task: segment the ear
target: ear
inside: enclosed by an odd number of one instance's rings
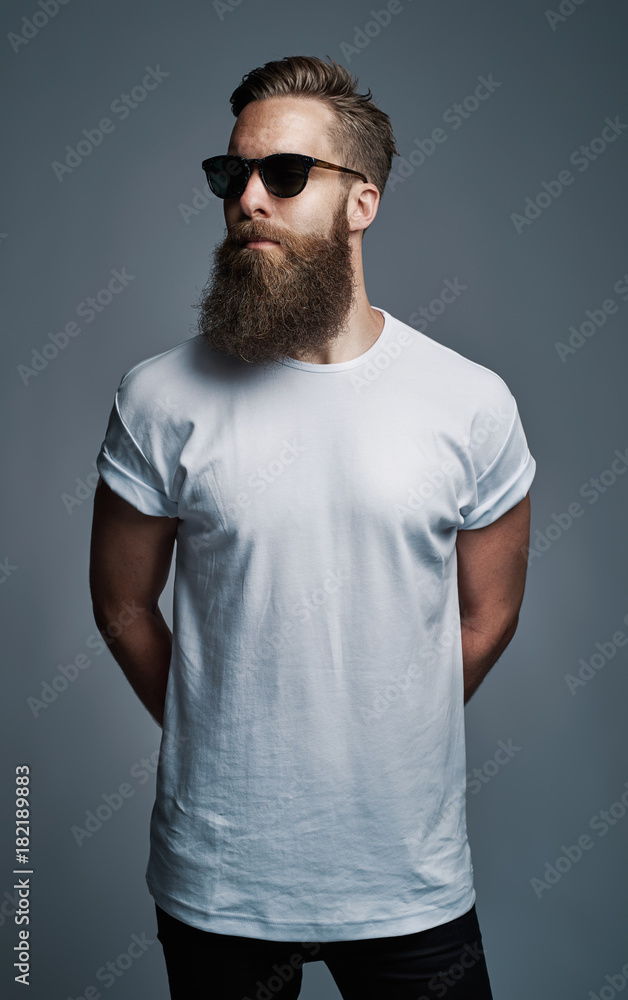
[[[380,194],[377,186],[371,183],[358,182],[352,187],[347,204],[347,217],[350,231],[357,231],[367,229],[374,220],[379,206]]]

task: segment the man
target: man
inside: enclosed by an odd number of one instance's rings
[[[213,273],[199,303],[199,335],[131,368],[122,378],[98,461],[90,576],[96,622],[103,631],[132,600],[141,610],[109,646],[140,698],[163,730],[146,879],[155,904],[172,997],[205,995],[227,1000],[299,996],[304,961],[325,960],[344,998],[441,998],[454,984],[456,1000],[489,1000],[491,993],[478,922],[465,814],[464,706],[514,635],[524,590],[530,507],[528,491],[535,471],[514,398],[501,378],[368,303],[362,272],[362,237],[375,218],[395,149],[390,122],[339,64],[293,56],[248,73],[230,99],[236,120],[227,153],[203,161],[210,187],[223,201],[228,236],[215,253]],[[173,634],[158,608],[177,539]]]

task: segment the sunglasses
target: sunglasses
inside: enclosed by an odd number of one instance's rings
[[[210,188],[215,195],[223,199],[241,197],[251,176],[251,164],[258,164],[261,179],[265,187],[272,195],[282,198],[291,198],[301,193],[306,186],[311,168],[315,166],[356,175],[368,184],[367,178],[359,172],[305,155],[297,154],[280,153],[261,158],[250,159],[230,154],[217,156],[204,160],[202,164]]]

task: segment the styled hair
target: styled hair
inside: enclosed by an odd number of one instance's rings
[[[342,158],[339,164],[363,173],[378,188],[381,199],[391,168],[393,155],[400,155],[396,147],[390,119],[373,101],[370,89],[362,95],[357,91],[358,79],[329,56],[330,65],[315,56],[293,56],[270,62],[244,75],[241,83],[230,97],[231,108],[236,118],[250,101],[280,96],[290,96],[316,98],[324,102],[335,116],[328,130],[329,140]],[[347,189],[357,180],[350,174],[338,174]]]

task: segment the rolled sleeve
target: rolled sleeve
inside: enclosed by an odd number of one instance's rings
[[[104,440],[96,460],[96,466],[101,477],[111,489],[141,512],[149,515],[174,517],[178,516],[178,505],[175,499],[168,496],[163,480],[137,443],[123,419],[119,407],[117,392],[111,412]]]
[[[504,440],[495,456],[491,457],[491,450],[501,442],[499,430],[494,433],[488,432],[488,446],[478,445],[475,457],[476,479],[474,504],[459,511],[464,519],[461,529],[481,528],[494,522],[524,498],[529,490],[535,475],[536,463],[530,452],[516,403],[512,395],[508,392],[510,408],[514,411]],[[490,427],[490,423],[485,420],[485,426]]]

